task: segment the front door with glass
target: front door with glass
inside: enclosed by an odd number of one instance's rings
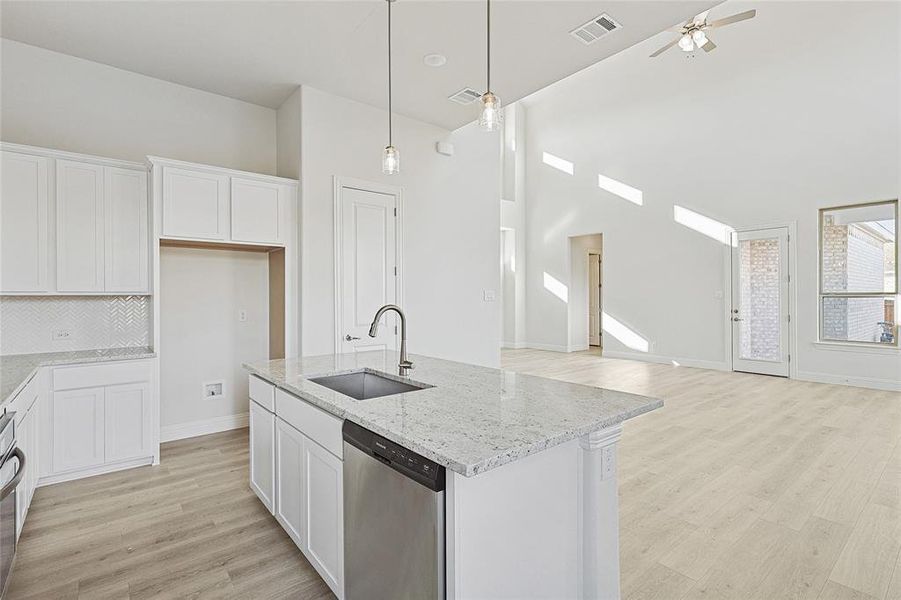
[[[776,228],[735,232],[732,253],[732,308],[730,314],[730,323],[732,330],[732,355],[733,370],[770,375],[789,376],[789,315],[788,228]]]

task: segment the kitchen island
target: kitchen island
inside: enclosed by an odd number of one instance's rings
[[[616,473],[616,445],[623,421],[662,406],[662,400],[422,356],[411,356],[416,367],[409,379],[397,376],[397,353],[376,351],[271,361],[244,365],[252,374],[276,388],[273,414],[279,418],[278,397],[284,398],[286,412],[297,413],[287,402],[298,402],[321,411],[337,421],[347,419],[447,468],[445,544],[447,598],[615,598],[619,597],[618,520]],[[416,390],[359,401],[309,380],[325,376],[363,370],[416,385]],[[341,567],[337,563],[331,572],[337,594],[341,597]],[[325,439],[324,448],[338,454],[338,445]]]

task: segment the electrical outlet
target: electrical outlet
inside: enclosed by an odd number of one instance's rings
[[[202,391],[204,399],[220,399],[225,397],[225,385],[224,381],[214,381],[212,382],[206,382],[202,384]]]
[[[247,312],[245,309],[241,309],[238,314],[239,322],[246,322],[247,320]]]
[[[52,333],[52,341],[63,341],[71,339],[72,334],[71,330],[65,329],[58,330],[54,330]]]
[[[496,294],[495,290],[485,289],[487,290],[483,290],[483,300],[486,302],[494,302],[496,299]]]

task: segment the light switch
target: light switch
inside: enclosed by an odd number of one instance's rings
[[[486,302],[494,302],[496,299],[496,294],[495,290],[485,289],[487,290],[483,290],[483,300]]]

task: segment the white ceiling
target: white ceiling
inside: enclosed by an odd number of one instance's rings
[[[381,0],[271,2],[267,1],[18,1],[1,1],[3,37],[276,109],[297,85],[304,84],[379,107],[386,107],[386,3]],[[638,1],[502,0],[492,4],[492,87],[505,103],[513,102],[719,3],[720,0],[684,0]],[[455,105],[445,98],[466,86],[482,91],[485,85],[485,3],[473,0],[400,0],[393,5],[394,81],[394,109],[398,113],[453,130],[475,119],[476,107]],[[606,11],[624,27],[587,46],[570,36],[569,31]],[[425,67],[422,58],[429,53],[445,54],[448,64],[439,68]]]

